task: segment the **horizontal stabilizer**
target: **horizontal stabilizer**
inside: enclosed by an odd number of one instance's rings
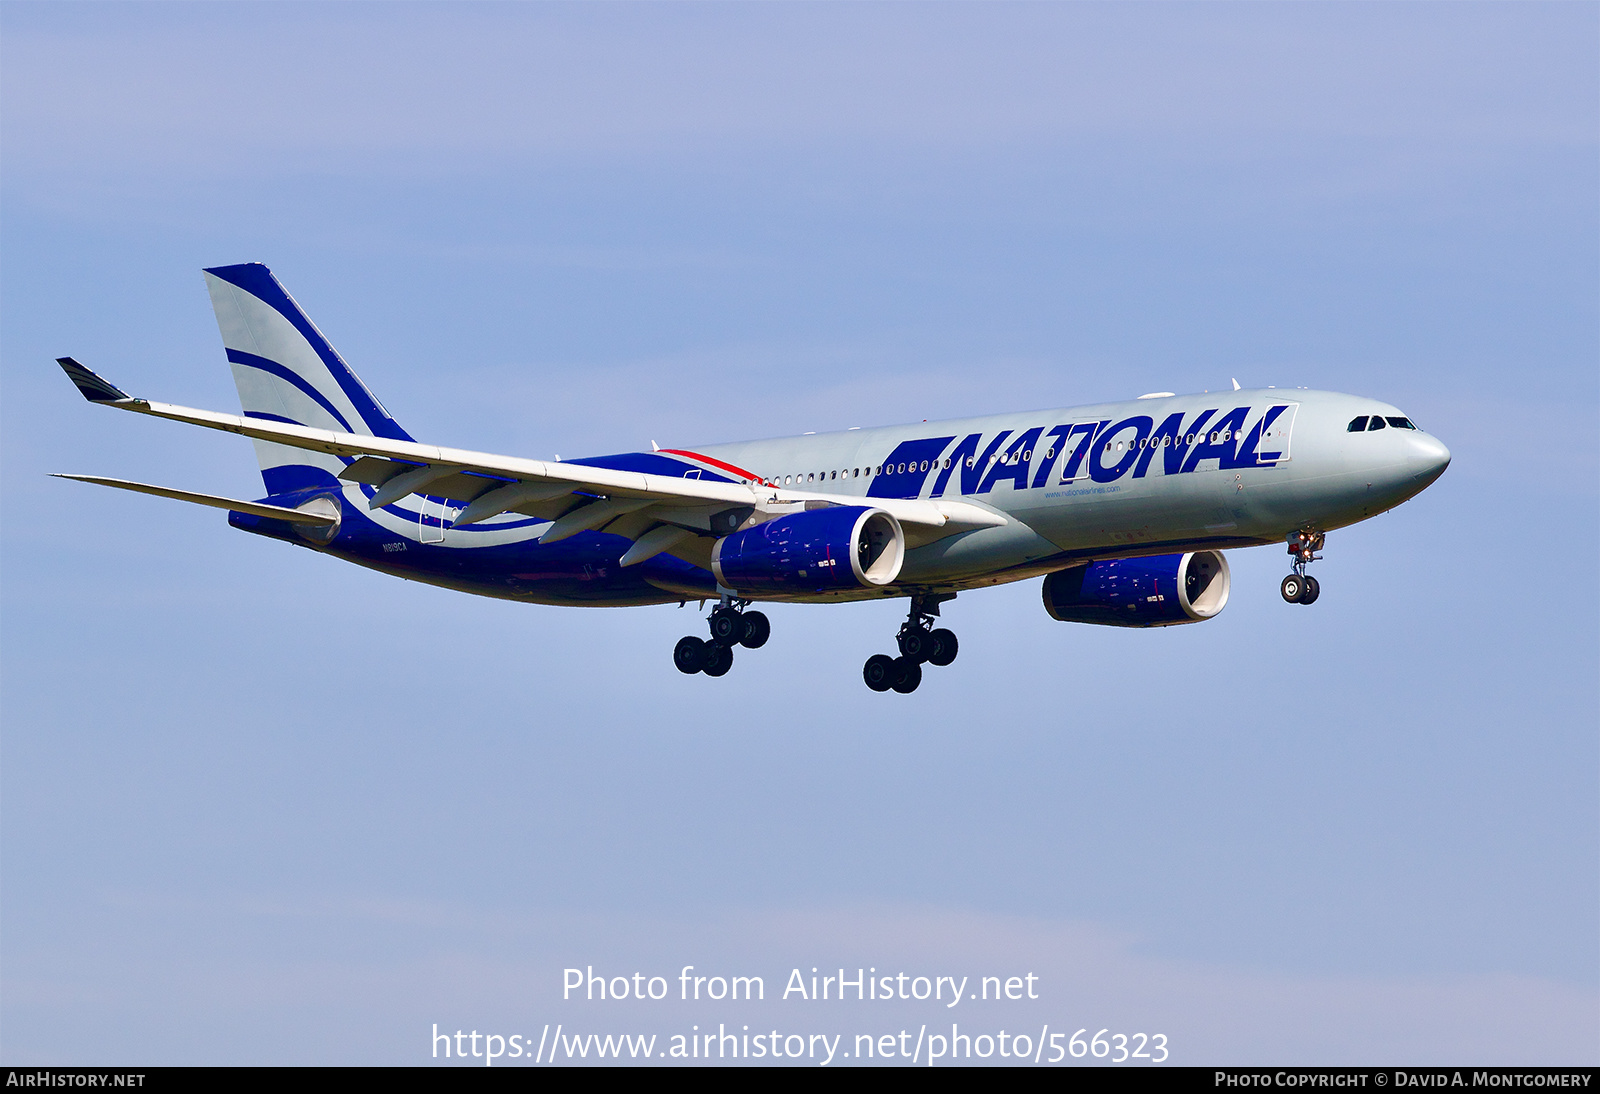
[[[325,526],[337,523],[336,518],[286,507],[245,501],[110,478],[57,473],[52,476],[175,499],[264,518],[299,524]]]
[[[56,360],[87,400],[94,402],[110,402],[130,399],[130,396],[70,357],[63,357]]]

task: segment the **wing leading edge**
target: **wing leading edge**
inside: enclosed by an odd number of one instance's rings
[[[353,460],[339,478],[376,488],[368,507],[379,508],[414,493],[447,498],[465,505],[454,525],[473,524],[504,513],[518,513],[552,521],[540,540],[552,541],[610,523],[636,541],[625,564],[631,565],[675,545],[682,537],[651,533],[662,528],[694,529],[689,534],[714,532],[713,516],[729,509],[795,508],[863,504],[862,497],[780,489],[760,482],[734,483],[662,476],[575,464],[533,460],[422,444],[412,441],[343,432],[159,403],[132,397],[68,356],[57,361],[90,402]],[[1005,525],[1009,519],[993,510],[962,501],[872,498],[866,502],[891,514],[905,526],[914,545],[972,529]],[[244,504],[115,480],[66,476],[146,492],[250,512]]]

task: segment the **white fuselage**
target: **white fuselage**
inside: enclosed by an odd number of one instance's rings
[[[930,469],[900,478],[905,490],[887,496],[956,498],[1004,513],[1011,522],[911,546],[896,585],[970,587],[1027,577],[1056,568],[1069,559],[1132,556],[1279,542],[1298,529],[1325,531],[1365,519],[1405,501],[1434,481],[1449,462],[1449,451],[1435,437],[1412,427],[1349,432],[1349,422],[1362,414],[1403,420],[1400,410],[1375,400],[1332,392],[1274,388],[1139,399],[1127,402],[705,446],[692,451],[753,473],[783,488],[859,495],[869,502],[888,465],[901,466],[904,451],[926,440],[916,458]],[[1267,430],[1283,435],[1255,439],[1254,450],[1277,458],[1245,466],[1199,449],[1204,445],[1237,451],[1270,408],[1287,406]],[[1180,431],[1175,446],[1152,434],[1175,419]],[[1214,428],[1234,416],[1225,441]],[[1072,467],[1068,463],[1087,439],[1089,447]]]

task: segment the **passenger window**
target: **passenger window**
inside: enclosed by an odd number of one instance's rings
[[[1417,429],[1406,417],[1388,417],[1386,420],[1390,426],[1397,428],[1408,429]]]
[[[1385,428],[1385,423],[1382,417],[1375,415],[1371,417],[1369,425],[1369,431],[1373,431]]]

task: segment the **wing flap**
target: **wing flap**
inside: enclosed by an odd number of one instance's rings
[[[660,525],[638,537],[630,548],[620,558],[619,565],[625,568],[641,563],[694,537],[696,533],[671,525]]]
[[[342,480],[359,484],[378,487],[400,474],[417,466],[412,463],[371,456],[364,456],[347,466],[338,476]]]

